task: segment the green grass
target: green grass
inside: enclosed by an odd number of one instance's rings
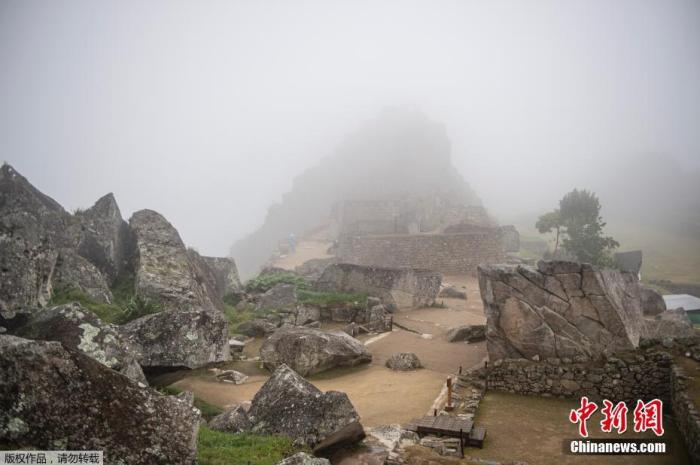
[[[53,306],[67,304],[76,302],[88,310],[93,311],[103,322],[114,324],[123,324],[143,316],[161,311],[163,307],[157,302],[127,293],[118,289],[116,293],[113,293],[114,299],[114,303],[110,304],[99,302],[79,290],[74,288],[68,289],[55,289],[53,295],[49,302],[49,306]]]
[[[197,464],[202,465],[273,465],[285,457],[292,455],[299,450],[292,445],[292,440],[286,437],[280,436],[257,435],[246,433],[233,434],[211,430],[205,426],[199,428],[198,441],[198,451]]]
[[[350,293],[328,292],[320,292],[303,289],[297,291],[298,301],[303,304],[319,306],[329,306],[337,304],[343,304],[347,303],[359,307],[366,307],[368,295],[365,293]]]
[[[55,291],[49,303],[49,306],[56,306],[76,302],[85,308],[93,312],[104,322],[118,324],[122,321],[124,312],[123,308],[115,304],[107,304],[96,301],[79,290],[75,289],[60,289]]]
[[[310,287],[309,283],[303,278],[293,273],[279,273],[277,274],[263,275],[250,280],[245,284],[245,290],[250,293],[263,293],[267,291],[278,284],[291,284],[295,285],[297,289],[309,289]]]

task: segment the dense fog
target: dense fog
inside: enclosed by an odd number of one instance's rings
[[[390,107],[415,109],[441,128],[449,143],[435,154],[435,164],[444,164],[446,155],[490,213],[501,222],[530,223],[537,214],[555,207],[559,197],[576,186],[598,192],[608,223],[657,221],[700,236],[700,182],[700,4],[696,0],[652,1],[386,1],[382,2],[132,1],[116,2],[3,0],[0,7],[0,155],[39,188],[69,209],[88,206],[105,193],[113,191],[125,217],[144,207],[159,211],[177,227],[186,242],[205,254],[226,255],[231,245],[261,225],[270,206],[292,189],[292,180],[337,151],[349,136]],[[344,165],[346,179],[360,178],[362,160]]]

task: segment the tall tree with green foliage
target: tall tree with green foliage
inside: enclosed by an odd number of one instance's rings
[[[606,224],[600,215],[601,205],[596,195],[586,190],[574,189],[563,197],[559,203],[559,209],[544,214],[537,220],[536,227],[542,233],[556,232],[557,236],[555,248],[555,254],[558,246],[560,234],[562,238],[562,248],[580,261],[599,265],[608,266],[612,264],[611,251],[620,246],[618,242],[610,236],[604,236],[603,229]]]

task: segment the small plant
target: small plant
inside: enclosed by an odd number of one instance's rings
[[[56,288],[48,305],[53,306],[62,305],[72,303],[77,303],[96,314],[101,320],[107,323],[118,323],[120,317],[123,312],[121,307],[115,304],[109,304],[97,301],[80,290],[75,288]]]
[[[162,309],[162,305],[157,302],[141,296],[134,295],[125,305],[122,315],[121,322],[125,323],[144,316],[160,312]]]

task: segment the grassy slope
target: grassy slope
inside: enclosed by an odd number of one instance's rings
[[[619,241],[621,245],[619,251],[641,249],[643,253],[642,279],[646,281],[654,279],[665,279],[681,283],[691,283],[700,284],[700,237],[694,237],[657,228],[636,225],[632,223],[609,221],[605,231]],[[532,222],[515,224],[521,234],[530,237],[540,237],[544,239],[552,239],[546,235],[539,235],[534,226],[535,218]]]

